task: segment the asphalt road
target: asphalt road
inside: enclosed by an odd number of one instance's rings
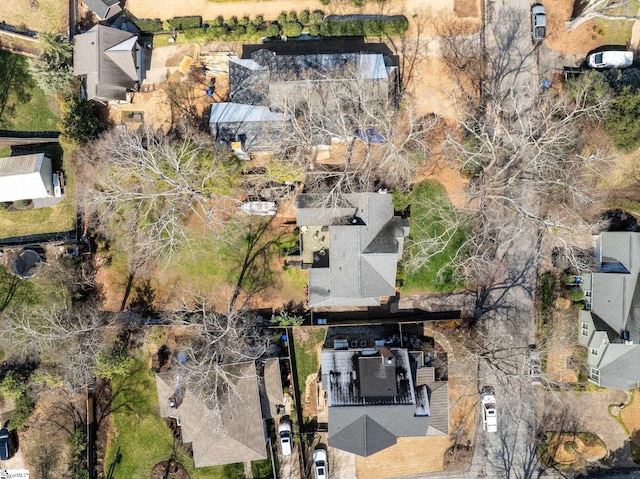
[[[499,242],[505,241],[509,245],[500,255],[499,260],[505,271],[505,276],[514,275],[521,279],[500,298],[503,306],[487,314],[483,319],[485,348],[490,352],[480,368],[480,385],[489,384],[495,386],[498,412],[498,433],[480,433],[477,444],[482,455],[476,477],[527,478],[541,477],[543,470],[536,455],[537,418],[533,387],[527,375],[528,346],[535,342],[536,315],[534,298],[538,264],[537,252],[539,248],[536,227],[525,220],[513,226],[519,238],[498,238]],[[540,79],[537,46],[531,41],[530,0],[487,0],[485,31],[485,44],[491,81],[486,83],[487,93],[499,98],[502,108],[507,112],[517,109],[525,112],[530,109],[539,91]],[[530,208],[535,208],[536,198],[522,191],[523,202],[530,200]]]

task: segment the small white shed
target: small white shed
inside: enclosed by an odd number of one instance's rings
[[[21,200],[30,200],[55,196],[51,159],[41,153],[0,158],[0,202],[11,202]]]

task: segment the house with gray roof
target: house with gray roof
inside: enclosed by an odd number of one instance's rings
[[[378,193],[353,193],[344,195],[341,204],[328,206],[323,204],[324,197],[311,194],[301,194],[296,197],[297,215],[297,224],[300,228],[300,245],[302,266],[309,269],[309,295],[308,300],[310,308],[330,308],[380,306],[382,297],[395,296],[397,263],[402,254],[404,239],[410,230],[406,219],[395,217],[391,195]]]
[[[128,102],[128,93],[138,90],[143,78],[143,50],[138,41],[138,37],[132,33],[102,25],[96,25],[85,33],[74,36],[74,75],[82,77],[84,94],[88,100]]]
[[[173,418],[180,428],[183,443],[191,444],[195,468],[267,459],[268,455],[266,444],[267,435],[265,421],[276,416],[277,406],[283,403],[283,392],[278,358],[271,358],[258,363],[252,361],[242,362],[228,366],[229,377],[234,378],[234,394],[221,399],[222,404],[215,410],[208,406],[205,400],[197,395],[181,381],[180,376],[172,370],[156,374],[156,383],[159,402],[160,415],[165,418]]]
[[[215,141],[230,144],[232,148],[241,159],[248,159],[248,152],[260,151],[265,152],[274,150],[282,134],[288,127],[288,121],[285,114],[271,110],[265,106],[225,102],[213,104],[210,113],[210,123],[211,133]]]
[[[83,0],[84,4],[97,16],[99,20],[108,20],[110,19],[119,13],[122,12],[122,8],[120,4],[120,0]]]
[[[435,380],[433,367],[424,367],[424,358],[421,352],[411,352],[404,348],[396,346],[392,339],[355,334],[346,328],[344,333],[337,333],[333,338],[326,341],[321,354],[321,384],[328,411],[328,442],[329,446],[362,456],[368,456],[395,445],[398,437],[448,436],[448,382]],[[344,328],[330,328],[339,330]]]
[[[289,119],[280,112],[291,111],[291,107],[303,101],[325,103],[330,93],[340,90],[345,98],[354,97],[363,98],[368,102],[378,101],[386,103],[397,88],[398,69],[389,58],[379,53],[320,53],[289,55],[276,53],[266,47],[251,53],[249,58],[229,59],[229,74],[230,102],[213,106],[210,118],[211,134],[216,140],[227,143],[240,143],[234,147],[236,154],[241,146],[243,151],[238,155],[247,160],[249,153],[269,152],[280,148],[283,137],[282,132],[288,128]],[[231,122],[228,117],[240,120]]]
[[[588,380],[599,386],[629,390],[640,385],[640,280],[640,232],[604,232],[594,238],[594,271],[577,279],[584,293],[585,309],[579,312],[579,329],[578,336],[579,344],[588,348]]]

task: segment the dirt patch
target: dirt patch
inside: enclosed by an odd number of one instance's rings
[[[69,405],[65,402],[66,397],[57,390],[51,390],[46,394],[40,397],[34,411],[28,421],[28,430],[19,433],[20,449],[24,456],[25,461],[33,467],[46,465],[52,477],[64,477],[69,459],[68,440],[70,436],[67,430],[73,431],[74,427]],[[26,464],[22,464],[23,468],[27,469]],[[3,463],[3,467],[9,466]]]
[[[570,32],[567,31],[565,23],[572,15],[573,10],[574,0],[556,0],[558,1],[544,3],[547,11],[547,36],[544,42],[546,46],[556,51],[564,53],[585,53],[604,44],[604,38],[593,20],[587,22]]]
[[[632,439],[636,444],[640,445],[640,390],[636,389],[634,392],[634,399],[632,403],[620,411],[620,418],[630,434]]]
[[[445,453],[452,443],[448,436],[443,437],[434,437],[398,438],[397,444],[378,453],[367,457],[356,456],[356,478],[361,479],[383,479],[443,470],[444,458]]]
[[[564,383],[572,383],[578,381],[578,371],[573,365],[571,359],[574,353],[575,341],[575,337],[576,311],[571,307],[571,303],[567,301],[556,301],[556,308],[553,314],[547,342],[548,345],[547,364],[546,372],[550,381]],[[559,306],[565,306],[564,309]]]
[[[604,444],[597,436],[590,435],[584,437],[589,437],[589,441],[577,435],[571,434],[561,434],[556,436],[549,442],[549,450],[553,451],[552,458],[555,462],[566,466],[571,465],[581,466],[588,463],[597,461],[607,456],[607,450]]]
[[[462,18],[467,17],[478,17],[480,8],[479,2],[476,0],[454,0],[454,12],[457,16]]]
[[[153,466],[150,477],[152,479],[191,479],[191,477],[186,469],[182,464],[173,461],[170,463],[167,461],[161,461]]]

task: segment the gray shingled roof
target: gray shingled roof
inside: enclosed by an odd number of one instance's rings
[[[582,286],[587,291],[591,290],[591,311],[582,313],[581,320],[590,325],[588,342],[582,338],[579,330],[580,344],[587,344],[589,351],[593,348],[598,349],[598,356],[588,354],[589,366],[600,370],[600,386],[629,389],[636,386],[640,380],[640,353],[637,346],[640,341],[640,281],[638,281],[640,272],[640,232],[603,232],[595,240],[596,270]],[[621,334],[623,330],[628,331],[632,344],[622,344]]]
[[[40,171],[41,166],[44,158],[44,153],[22,155],[11,157],[0,158],[0,176],[11,176],[31,173]]]
[[[229,143],[240,139],[243,143],[243,147],[246,152],[263,151],[273,148],[277,144],[283,133],[287,128],[287,117],[282,113],[272,111],[267,107],[263,106],[224,102],[213,104],[210,115],[210,126],[212,135],[216,141],[221,141]]]
[[[114,16],[118,13],[122,11],[120,4],[120,0],[83,0],[86,5],[90,9],[102,20],[106,20]]]
[[[378,53],[345,53],[294,55],[280,55],[267,49],[262,49],[251,53],[251,59],[230,60],[230,97],[235,102],[267,105],[273,103],[277,104],[284,98],[291,99],[301,91],[302,84],[309,81],[316,84],[332,82],[334,89],[337,82],[342,82],[342,88],[349,88],[350,84],[356,83],[359,89],[363,81],[368,85],[367,93],[375,98],[388,99],[389,93],[388,81],[391,69],[386,67],[384,56]]]
[[[266,459],[267,455],[265,442],[266,434],[262,417],[256,368],[252,361],[229,366],[237,380],[235,386],[237,390],[237,397],[227,399],[218,412],[207,407],[203,401],[187,388],[180,403],[177,408],[169,408],[169,398],[175,394],[179,379],[176,373],[172,371],[155,374],[159,401],[160,416],[165,417],[180,417],[183,442],[192,444],[194,462],[196,467],[203,467]]]
[[[396,436],[391,433],[366,414],[362,415],[329,437],[329,443],[332,447],[365,457],[376,453],[396,444],[397,440]]]
[[[390,195],[375,193],[356,193],[345,195],[345,204],[337,208],[314,208],[318,204],[316,196],[303,194],[297,196],[297,225],[302,226],[329,226],[329,268],[312,267],[309,271],[309,306],[314,307],[323,307],[372,306],[379,305],[379,297],[395,295],[395,285],[397,262],[402,253],[403,239],[407,232],[406,227],[400,220],[395,218]],[[356,218],[355,224],[350,224],[349,218]]]
[[[85,86],[88,99],[125,100],[127,91],[132,90],[140,77],[137,61],[137,36],[127,32],[102,25],[97,25],[85,33],[74,36],[74,76],[85,76]]]

